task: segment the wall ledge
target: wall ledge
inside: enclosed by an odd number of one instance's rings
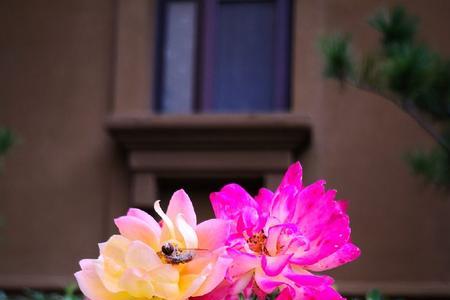
[[[309,118],[303,115],[287,113],[278,113],[274,114],[204,114],[182,115],[113,115],[107,118],[106,123],[107,128],[110,133],[120,145],[129,150],[141,150],[145,149],[158,150],[255,150],[259,151],[272,150],[286,150],[297,152],[304,150],[310,141],[311,127]]]

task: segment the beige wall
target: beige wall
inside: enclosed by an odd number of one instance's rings
[[[97,1],[85,0],[67,1],[16,0],[0,2],[0,83],[0,123],[11,126],[20,138],[20,144],[8,155],[0,179],[0,214],[5,222],[0,234],[0,287],[47,286],[63,285],[76,269],[79,258],[97,255],[96,243],[104,238],[111,217],[107,216],[110,205],[109,201],[119,194],[111,194],[111,186],[118,169],[117,153],[104,129],[103,121],[111,104],[113,60],[113,1]]]
[[[115,66],[140,66],[132,57],[121,57],[117,62],[115,48],[116,27],[115,0],[0,1],[0,104],[0,124],[11,126],[23,140],[7,158],[0,180],[0,215],[7,221],[0,234],[0,287],[58,287],[71,280],[79,258],[97,256],[96,243],[105,239],[112,227],[112,216],[124,211],[128,200],[128,176],[123,157],[105,131],[104,121],[113,106],[127,110],[113,101],[114,97],[126,98],[126,87],[116,86],[114,74]],[[370,286],[378,285],[388,291],[413,293],[438,292],[450,294],[450,206],[449,195],[424,185],[420,179],[411,175],[402,159],[405,152],[415,146],[430,145],[432,141],[410,118],[381,98],[351,89],[341,93],[337,84],[322,79],[315,41],[318,35],[328,31],[340,30],[352,32],[358,48],[368,49],[375,44],[377,37],[364,21],[378,7],[387,2],[348,0],[300,0],[295,4],[293,100],[295,112],[310,114],[313,133],[312,145],[302,158],[307,183],[325,177],[330,188],[338,188],[340,197],[349,199],[354,241],[363,249],[363,255],[359,261],[336,271],[339,286],[348,291],[361,292]],[[422,20],[423,38],[437,49],[450,56],[450,43],[446,29],[450,24],[450,1],[403,1]],[[132,98],[128,113],[142,107],[142,99]],[[140,78],[151,78],[151,74],[140,74]],[[145,95],[149,91],[143,90],[135,95]],[[135,45],[142,45],[142,39],[137,39]]]

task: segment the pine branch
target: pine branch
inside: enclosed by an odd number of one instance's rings
[[[428,133],[446,152],[450,154],[450,147],[447,142],[443,135],[438,132],[431,123],[421,116],[421,115],[414,104],[414,102],[410,100],[405,100],[401,101],[398,99],[374,87],[361,83],[349,80],[344,80],[343,82],[349,85],[359,89],[382,97],[396,105],[416,121],[416,123]]]

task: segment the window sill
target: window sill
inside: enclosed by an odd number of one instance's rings
[[[309,142],[311,133],[311,128],[309,118],[303,115],[288,113],[278,113],[276,114],[205,114],[183,115],[114,115],[109,117],[106,122],[107,129],[117,142],[127,150],[258,150],[287,150],[298,153],[305,149]]]

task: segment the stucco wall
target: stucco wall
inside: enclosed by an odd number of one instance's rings
[[[97,255],[96,243],[104,238],[107,229],[106,216],[110,207],[109,201],[119,194],[111,195],[110,185],[119,186],[114,181],[118,169],[115,148],[104,129],[103,122],[111,102],[113,59],[113,1],[40,1],[0,1],[0,108],[0,123],[11,127],[17,135],[20,141],[7,157],[0,178],[0,214],[4,222],[0,235],[0,286],[7,287],[44,286],[62,286],[76,269],[79,258]]]

